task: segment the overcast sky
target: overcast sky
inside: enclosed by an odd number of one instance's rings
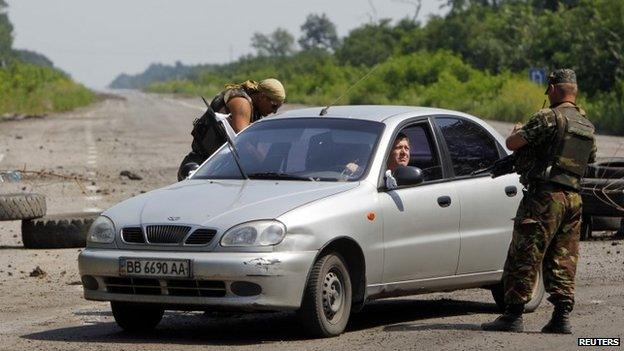
[[[309,13],[325,13],[336,25],[340,36],[344,36],[352,29],[374,18],[389,18],[396,20],[415,14],[415,0],[175,0],[7,0],[9,17],[14,26],[14,48],[33,50],[42,53],[52,60],[56,66],[71,74],[75,79],[93,88],[103,88],[120,73],[140,73],[152,62],[171,64],[178,60],[186,64],[207,63],[223,63],[252,52],[249,39],[254,32],[270,33],[278,27],[285,28],[297,37],[300,33],[299,28]],[[441,14],[440,0],[424,0],[418,19],[424,22],[432,14]]]

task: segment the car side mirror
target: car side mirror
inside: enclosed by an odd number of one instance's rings
[[[397,186],[402,186],[417,185],[424,182],[424,177],[423,173],[421,169],[417,167],[407,166],[399,166],[391,173],[396,180]]]
[[[185,164],[184,165],[182,169],[182,174],[185,175],[186,175],[186,179],[188,179],[196,172],[200,165],[194,162],[190,162]]]

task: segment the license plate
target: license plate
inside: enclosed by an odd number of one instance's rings
[[[161,277],[180,277],[191,278],[191,265],[190,260],[160,259],[142,258],[120,258],[119,263],[119,272],[121,276]]]

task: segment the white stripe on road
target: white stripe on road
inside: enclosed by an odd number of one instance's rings
[[[95,182],[97,179],[96,175],[98,154],[97,146],[95,144],[92,130],[93,126],[90,122],[85,130],[85,139],[87,143],[86,163],[87,167],[87,171],[86,173],[90,181]],[[103,198],[99,195],[95,195],[99,189],[97,185],[91,184],[86,187],[89,194],[85,194],[84,198],[87,203],[83,211],[88,212],[102,212],[98,207],[94,206],[96,202]]]
[[[4,154],[0,154],[0,162],[4,159],[5,155]]]

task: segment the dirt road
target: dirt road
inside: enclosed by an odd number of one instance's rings
[[[108,304],[84,301],[77,271],[78,249],[52,250],[26,250],[21,247],[20,222],[0,222],[0,350],[196,350],[230,349],[243,350],[394,350],[477,350],[501,348],[523,350],[576,350],[577,337],[622,337],[624,324],[624,241],[597,240],[581,243],[582,256],[579,264],[577,305],[573,315],[574,334],[570,336],[550,336],[537,333],[550,315],[550,306],[545,300],[537,312],[525,316],[527,333],[487,333],[479,330],[479,324],[494,318],[496,313],[489,291],[479,289],[388,300],[374,303],[352,318],[346,333],[334,339],[309,340],[304,337],[292,314],[229,315],[169,312],[155,332],[139,336],[125,335],[114,323]],[[85,179],[83,187],[55,176],[29,175],[19,183],[0,183],[0,192],[31,191],[47,194],[49,214],[104,209],[128,197],[174,182],[179,161],[189,147],[191,139],[189,132],[192,120],[200,114],[202,105],[200,100],[182,100],[133,92],[122,92],[119,98],[111,98],[84,109],[40,119],[0,122],[0,170],[17,168],[35,171],[45,170],[60,175],[78,175]],[[600,156],[624,155],[623,138],[599,137]],[[136,173],[143,180],[130,180],[119,175],[124,169]],[[30,278],[30,273],[38,266],[47,273],[43,276]],[[509,132],[510,124],[493,123],[503,133]]]

